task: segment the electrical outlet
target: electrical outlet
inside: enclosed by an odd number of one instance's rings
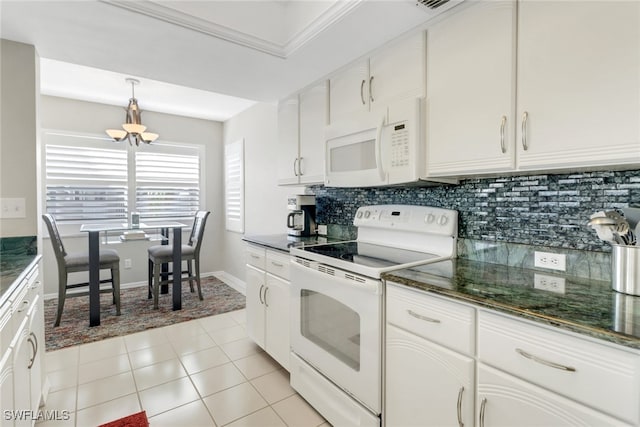
[[[535,251],[534,257],[534,266],[537,267],[545,268],[562,271],[566,271],[566,255],[562,254],[542,252]]]
[[[125,259],[124,262],[124,267],[125,269],[129,269],[132,268],[132,263],[131,259]]]
[[[551,276],[539,274],[534,274],[534,288],[547,291],[565,294],[565,279],[560,277]]]

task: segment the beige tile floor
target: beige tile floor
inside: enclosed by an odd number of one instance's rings
[[[288,372],[282,368],[247,337],[245,329],[245,310],[240,310],[134,334],[76,346],[46,353],[46,367],[51,388],[44,410],[69,411],[69,421],[50,421],[37,423],[38,427],[95,426],[145,409],[152,427],[173,426],[232,426],[289,426],[302,427],[329,426],[322,417],[290,387]]]

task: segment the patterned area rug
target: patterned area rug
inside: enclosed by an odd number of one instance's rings
[[[171,293],[160,295],[159,309],[154,311],[152,299],[147,299],[148,292],[146,286],[121,290],[121,316],[115,316],[115,307],[112,303],[111,294],[101,294],[101,325],[89,328],[89,307],[88,296],[66,299],[60,326],[53,328],[57,307],[57,299],[46,300],[44,304],[46,350],[50,351],[70,346],[138,332],[148,329],[165,326],[194,319],[223,313],[244,308],[246,297],[214,277],[207,277],[202,279],[203,302],[198,299],[197,290],[191,294],[187,281],[182,284],[182,310],[172,311]]]
[[[99,427],[148,427],[149,423],[145,411],[143,411],[138,413],[110,422],[100,425]]]

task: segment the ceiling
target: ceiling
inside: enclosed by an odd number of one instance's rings
[[[274,102],[313,82],[390,40],[423,24],[435,14],[412,0],[220,0],[174,1],[128,0],[40,1],[0,0],[0,34],[2,38],[34,45],[41,59],[41,90],[44,94],[124,106],[131,94],[131,88],[123,79],[133,76],[142,82],[134,91],[142,109],[222,121],[251,106],[255,101]]]

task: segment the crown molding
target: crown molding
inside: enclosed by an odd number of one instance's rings
[[[154,1],[144,0],[131,1],[125,0],[98,0],[103,3],[137,13],[223,40],[281,58],[285,59],[357,7],[364,0],[337,1],[308,25],[304,30],[300,31],[284,44],[277,43],[247,34],[243,32],[163,6]]]

